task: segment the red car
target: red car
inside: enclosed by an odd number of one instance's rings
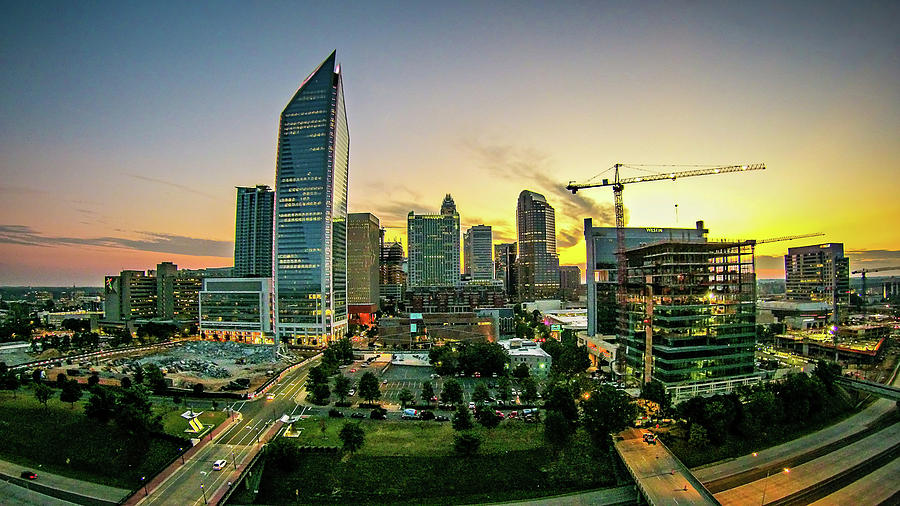
[[[29,471],[26,470],[21,472],[20,476],[25,479],[32,480],[36,479],[37,475],[33,472]]]
[[[349,372],[353,373],[357,372],[357,369],[355,368],[351,368]]]

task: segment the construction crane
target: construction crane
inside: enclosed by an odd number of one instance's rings
[[[786,236],[765,239],[759,240],[752,240],[748,241],[756,245],[768,243],[780,242],[784,241],[815,237],[826,235],[823,233],[808,233],[806,234],[802,234]]]
[[[580,190],[599,187],[612,186],[614,194],[617,245],[616,249],[617,269],[617,304],[619,308],[619,319],[624,318],[625,312],[627,273],[623,195],[624,185],[628,184],[666,180],[675,180],[679,178],[740,172],[755,170],[762,170],[766,168],[764,163],[695,168],[691,170],[674,171],[670,169],[687,167],[688,166],[665,165],[640,165],[616,163],[609,170],[614,170],[613,180],[603,179],[599,183],[589,181],[582,183],[570,181],[565,188],[575,194]],[[640,170],[647,170],[642,167],[665,167],[669,170],[663,173],[653,173],[641,176],[625,178],[620,177],[620,168],[636,168]],[[645,372],[649,365],[652,344],[652,340],[645,348]],[[645,373],[644,382],[649,381],[649,375]],[[648,340],[653,339],[648,331]]]
[[[885,271],[900,270],[900,266],[888,266],[886,267],[869,268],[867,269],[865,268],[854,271],[852,271],[852,274],[861,274],[862,282],[862,288],[863,310],[865,313],[867,282],[867,273]]]

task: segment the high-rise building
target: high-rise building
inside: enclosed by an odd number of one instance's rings
[[[517,265],[518,299],[522,301],[533,301],[539,299],[548,299],[557,297],[559,288],[559,261],[556,249],[555,226],[555,212],[543,195],[524,189],[519,195],[517,207],[518,253]]]
[[[495,275],[497,280],[502,281],[506,293],[509,300],[516,300],[517,296],[517,271],[516,266],[517,250],[517,243],[502,243],[495,245]]]
[[[276,331],[277,338],[300,344],[321,346],[345,334],[347,322],[347,237],[346,232],[349,153],[349,136],[340,68],[335,63],[336,54],[332,53],[303,82],[281,114],[277,152],[276,175],[275,257]]]
[[[588,324],[587,332],[590,337],[598,334],[615,335],[617,308],[616,296],[617,286],[617,260],[616,256],[617,244],[616,227],[594,227],[592,218],[585,218],[584,223],[584,231],[586,247],[586,270],[585,277],[587,293]],[[708,230],[704,228],[704,221],[698,221],[695,228],[625,227],[625,249],[630,249],[666,240],[682,242],[706,242]]]
[[[786,297],[790,300],[810,302],[825,302],[831,304],[834,312],[838,312],[849,303],[850,288],[849,273],[849,258],[845,257],[842,243],[830,243],[802,247],[790,248],[784,258],[785,270]],[[833,321],[837,318],[832,314]]]
[[[347,239],[348,299],[349,311],[351,315],[370,315],[379,309],[380,259],[380,238],[381,232],[378,218],[370,213],[352,213],[348,215],[347,228]],[[366,321],[362,323],[371,323],[370,318],[365,316]]]
[[[760,377],[754,373],[756,322],[755,280],[753,245],[749,242],[673,242],[665,241],[631,249],[627,253],[629,283],[627,288],[624,318],[619,319],[619,332],[624,338],[626,363],[632,374],[645,382],[656,379],[662,382],[677,401],[692,396],[728,392],[740,386],[758,382]]]
[[[560,299],[577,302],[581,286],[581,271],[579,266],[575,265],[568,265],[566,266],[560,266]]]
[[[380,284],[379,289],[381,301],[381,307],[386,310],[392,310],[397,308],[398,303],[402,300],[407,282],[407,273],[403,270],[404,258],[404,252],[401,242],[388,242],[382,244],[381,248],[380,265]]]
[[[254,187],[237,187],[235,230],[234,273],[235,277],[272,277],[273,230],[274,193],[268,185],[258,185]]]
[[[273,344],[271,309],[272,290],[270,278],[254,277],[252,278],[224,278],[203,280],[203,288],[199,295],[199,332],[203,338],[216,340],[258,344]]]
[[[448,193],[443,200],[440,215],[416,215],[413,211],[408,214],[408,233],[409,273],[408,282],[410,287],[427,286],[455,286],[460,280],[460,218],[452,198]]]
[[[490,226],[478,225],[469,228],[464,235],[464,271],[469,277],[471,281],[489,281],[494,279],[494,266],[492,256],[492,230]]]

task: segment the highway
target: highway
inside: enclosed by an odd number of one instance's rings
[[[895,485],[900,483],[900,458],[897,458],[887,465],[869,474],[844,488],[821,499],[811,504],[821,506],[841,504],[869,505],[888,504],[896,504],[896,497],[899,493]]]
[[[233,408],[241,418],[190,458],[147,496],[137,503],[143,505],[202,505],[221,488],[228,486],[228,478],[234,470],[239,470],[251,459],[261,437],[283,415],[302,414],[305,409],[300,403],[309,369],[320,362],[318,358],[291,372],[267,392],[276,398],[269,400],[265,396],[255,401],[242,401],[234,404]],[[212,469],[213,462],[221,459],[228,460],[228,468],[219,472]]]

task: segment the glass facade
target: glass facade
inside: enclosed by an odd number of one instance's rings
[[[238,277],[272,277],[272,260],[273,242],[272,235],[273,223],[274,193],[268,186],[261,185],[254,187],[237,187],[235,232],[234,275]]]
[[[517,264],[518,298],[523,301],[557,298],[559,289],[559,261],[556,250],[555,227],[555,211],[547,202],[543,195],[525,190],[520,193],[517,206],[518,254]]]
[[[204,280],[204,286],[199,295],[200,321],[200,332],[202,337],[208,339],[242,342],[257,344],[271,344],[273,340],[270,309],[271,287],[271,278],[224,278],[213,280]]]
[[[427,286],[454,286],[460,282],[460,218],[451,196],[447,195],[442,204],[440,215],[417,215],[411,211],[408,215],[409,287]]]
[[[469,276],[471,280],[482,281],[494,280],[494,267],[492,255],[492,230],[490,226],[480,225],[471,227],[467,230],[464,236],[464,261],[465,273]]]
[[[620,332],[625,341],[626,363],[637,377],[651,376],[667,386],[754,374],[754,362],[756,310],[754,259],[750,243],[683,243],[668,242],[628,251],[629,281],[624,318],[619,320]],[[652,343],[651,356],[646,355],[648,342]]]
[[[346,230],[349,151],[349,134],[344,103],[340,68],[335,65],[335,53],[332,53],[302,84],[282,113],[280,121],[276,170],[276,211],[275,256],[276,324],[278,337],[293,343],[320,346],[344,335],[347,322],[347,239]]]

